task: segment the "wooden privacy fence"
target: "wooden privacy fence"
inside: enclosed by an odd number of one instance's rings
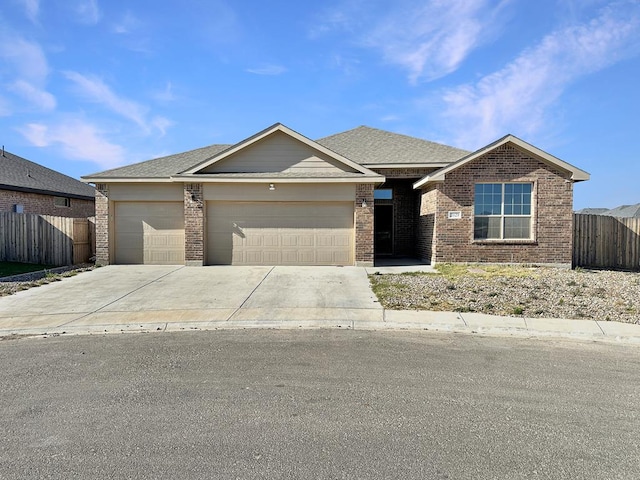
[[[9,261],[61,266],[77,264],[87,262],[95,253],[95,218],[72,218],[30,214],[8,213],[0,213],[0,261]]]
[[[633,270],[640,270],[640,218],[622,218],[600,215],[574,214],[574,232],[573,267],[587,267],[610,268]]]

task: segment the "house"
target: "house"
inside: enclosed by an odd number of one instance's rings
[[[95,207],[95,192],[93,187],[82,182],[11,153],[3,149],[0,158],[0,212],[11,212],[70,217],[88,217],[94,215]]]
[[[585,208],[578,211],[576,213],[582,214],[599,215],[610,216],[618,218],[640,218],[640,203],[630,205],[621,205],[612,209],[602,208]]]
[[[428,262],[518,262],[561,265],[571,265],[573,182],[589,180],[589,174],[509,134],[475,153],[364,126],[314,141],[278,123],[234,145],[215,145],[85,176],[82,180],[96,184],[97,262],[104,264],[131,263],[204,265],[215,264],[252,265],[371,265],[378,256],[414,256]]]

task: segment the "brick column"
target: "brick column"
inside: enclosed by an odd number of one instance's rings
[[[374,189],[374,184],[356,184],[356,191],[355,218],[355,229],[356,243],[355,247],[356,255],[356,265],[361,266],[373,266],[374,262],[374,199],[373,195]],[[367,205],[363,206],[363,201]]]
[[[96,265],[109,265],[110,261],[109,248],[109,196],[107,184],[96,184],[95,195],[95,247]]]
[[[202,266],[204,263],[204,212],[203,185],[194,183],[184,183],[184,209],[185,231],[185,264],[188,266]]]

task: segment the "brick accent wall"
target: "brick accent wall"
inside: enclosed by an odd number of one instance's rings
[[[96,184],[95,211],[95,218],[96,265],[109,265],[110,261],[109,248],[109,193],[107,184]]]
[[[572,259],[573,185],[567,174],[507,144],[496,148],[472,162],[447,174],[444,183],[437,186],[437,209],[434,225],[435,234],[432,246],[432,261],[438,262],[542,263],[570,265]],[[474,184],[483,182],[533,182],[532,200],[533,208],[533,241],[473,241],[473,228]],[[433,201],[423,193],[423,209],[426,216],[432,208],[428,203]],[[462,219],[448,220],[447,211],[462,211]],[[428,229],[429,218],[420,219]],[[428,247],[424,246],[422,251],[428,255]]]
[[[203,185],[196,183],[184,183],[184,205],[185,227],[185,264],[192,266],[202,266],[204,263],[204,212]]]
[[[413,188],[413,183],[437,169],[438,168],[395,168],[391,169],[372,169],[386,177],[385,183],[378,188],[391,188],[393,192],[393,198],[391,202],[393,206],[393,256],[414,256],[418,254],[417,248],[420,201],[420,192],[416,192]],[[388,200],[382,203],[389,204]]]
[[[23,213],[79,218],[84,218],[94,216],[95,212],[94,200],[90,200],[70,198],[71,207],[64,207],[56,206],[54,202],[55,196],[27,192],[23,192],[8,190],[0,190],[0,212],[14,212],[14,205],[19,204],[23,206]]]
[[[356,191],[355,218],[355,230],[356,242],[355,246],[356,254],[356,265],[367,266],[373,266],[374,258],[374,200],[373,196],[374,184],[356,184]],[[366,207],[362,206],[363,199],[366,203]]]
[[[418,257],[423,261],[432,263],[436,260],[432,257],[436,248],[435,244],[436,240],[435,234],[438,191],[438,184],[429,186],[421,192],[419,215],[416,238],[417,242],[416,248]]]
[[[393,205],[393,255],[398,256],[411,256],[415,255],[416,229],[416,214],[419,198],[419,193],[414,190],[412,186],[413,182],[419,178],[412,179],[391,179],[387,180],[382,188],[388,188],[393,190],[393,199],[380,201],[381,203]]]

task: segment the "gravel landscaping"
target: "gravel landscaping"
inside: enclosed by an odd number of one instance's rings
[[[438,265],[439,274],[427,274],[371,275],[370,279],[374,291],[385,308],[399,310],[419,310],[476,312],[499,315],[575,319],[592,319],[640,324],[640,273],[599,270],[545,268],[541,267],[516,267],[469,265]]]

